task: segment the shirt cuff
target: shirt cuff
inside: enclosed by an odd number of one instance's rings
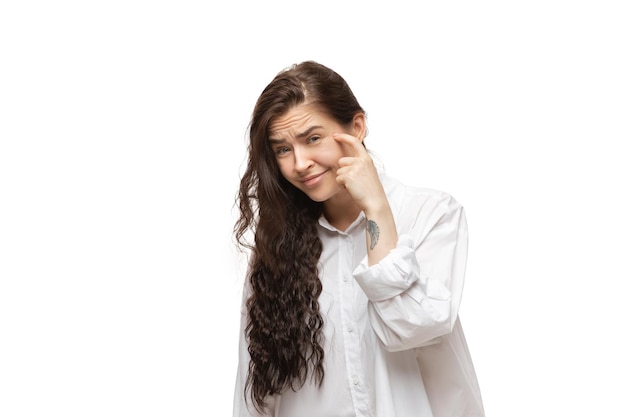
[[[353,276],[371,301],[380,301],[388,299],[398,295],[407,290],[414,283],[418,281],[420,269],[415,254],[415,244],[412,238],[407,235],[400,235],[398,241],[397,246],[386,256],[381,261],[374,265],[368,267],[368,257],[364,258],[353,272]]]

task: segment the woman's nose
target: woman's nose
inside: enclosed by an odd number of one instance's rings
[[[305,149],[298,148],[294,150],[294,156],[295,160],[294,162],[296,171],[305,171],[312,166],[312,161],[309,154]]]

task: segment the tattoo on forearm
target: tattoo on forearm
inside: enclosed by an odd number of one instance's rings
[[[367,223],[366,229],[369,234],[370,238],[370,250],[374,249],[374,248],[378,242],[380,232],[377,223],[371,220],[368,220]]]

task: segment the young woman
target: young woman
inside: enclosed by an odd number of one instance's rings
[[[238,193],[239,218],[234,231],[239,244],[251,250],[243,297],[239,362],[234,402],[234,416],[319,417],[375,416],[382,417],[471,417],[484,415],[479,387],[458,316],[463,285],[467,250],[467,227],[463,207],[445,192],[405,185],[377,169],[364,144],[367,131],[366,115],[345,80],[333,70],[310,60],[281,71],[260,94],[251,119],[248,163]]]

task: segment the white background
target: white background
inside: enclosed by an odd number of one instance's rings
[[[495,1],[406,3],[234,1],[124,1],[4,1],[0,12],[0,416],[230,416],[234,383],[243,262],[232,246],[233,202],[245,155],[245,132],[255,99],[276,72],[294,62],[312,58],[335,69],[347,79],[369,116],[368,146],[383,161],[388,172],[409,183],[449,191],[466,207],[470,230],[470,253],[461,315],[482,389],[487,416],[625,416],[624,265],[626,222],[624,151],[626,104],[626,16],[618,1]]]

